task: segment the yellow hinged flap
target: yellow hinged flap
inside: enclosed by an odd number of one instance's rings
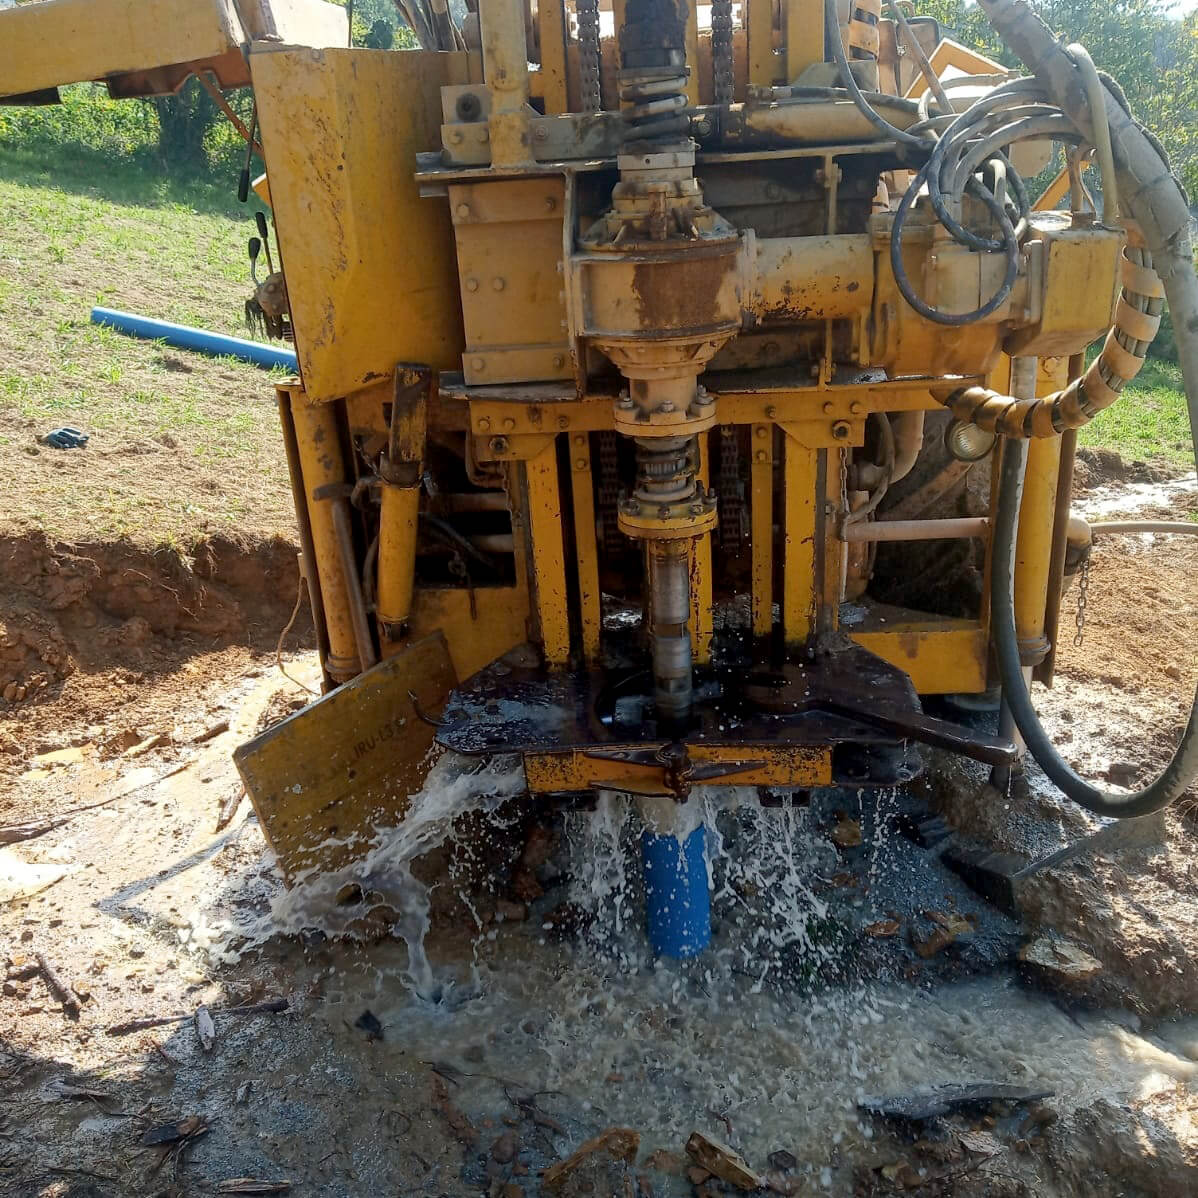
[[[307,397],[316,403],[338,398],[382,382],[400,359],[426,363],[438,369],[456,369],[461,359],[462,329],[451,225],[445,199],[421,198],[414,175],[417,154],[439,146],[441,115],[440,91],[461,55],[435,52],[276,48],[257,43],[250,59],[271,194],[290,303],[299,362]]]

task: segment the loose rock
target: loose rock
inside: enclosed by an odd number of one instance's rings
[[[756,1172],[730,1147],[696,1130],[689,1138],[686,1145],[687,1153],[703,1168],[720,1179],[745,1190],[761,1189],[764,1184],[764,1178]]]

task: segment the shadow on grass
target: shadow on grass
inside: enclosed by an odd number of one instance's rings
[[[44,145],[0,146],[0,178],[23,186],[48,187],[121,205],[151,208],[182,206],[204,213],[236,218],[245,216],[248,210],[236,199],[237,171],[227,164],[217,164],[202,174],[191,170],[172,172],[153,157],[141,155],[117,158],[86,145]]]

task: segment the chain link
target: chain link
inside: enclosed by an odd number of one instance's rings
[[[1077,607],[1075,620],[1076,632],[1073,643],[1075,647],[1079,648],[1083,645],[1091,561],[1091,554],[1087,551],[1081,562],[1078,589]]]
[[[577,14],[580,63],[581,104],[583,112],[598,112],[601,108],[601,86],[599,0],[577,0],[576,10]]]
[[[731,104],[734,96],[735,82],[734,70],[732,0],[713,0],[711,11],[712,48],[714,77],[713,100],[716,105]]]

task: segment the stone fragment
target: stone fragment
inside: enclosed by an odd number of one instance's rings
[[[1050,983],[1066,989],[1084,987],[1103,971],[1102,963],[1071,941],[1055,936],[1045,934],[1032,939],[1019,950],[1019,959],[1031,971]]]
[[[696,1130],[686,1143],[686,1151],[695,1162],[715,1176],[743,1190],[761,1189],[765,1183],[763,1177],[755,1171],[735,1152],[728,1146]]]

